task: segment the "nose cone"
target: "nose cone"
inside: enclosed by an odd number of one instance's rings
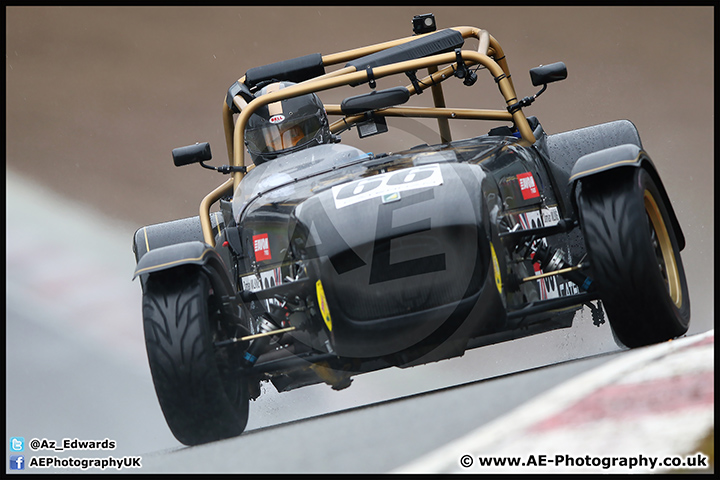
[[[440,326],[461,301],[477,293],[482,286],[488,264],[482,252],[484,239],[480,215],[482,169],[474,165],[450,163],[425,165],[371,176],[324,191],[300,205],[295,213],[305,233],[299,242],[322,280],[332,318],[335,349],[340,355],[364,357],[393,353],[422,341]]]

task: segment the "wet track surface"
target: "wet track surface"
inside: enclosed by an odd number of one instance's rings
[[[7,332],[8,436],[44,439],[113,439],[119,444],[113,455],[143,455],[147,468],[156,471],[199,471],[210,467],[198,466],[190,450],[180,445],[167,429],[154,393],[143,346],[139,285],[132,281],[132,255],[129,248],[115,258],[89,254],[87,248],[73,240],[79,231],[89,244],[115,248],[129,247],[127,224],[110,224],[95,212],[47,193],[48,206],[28,202],[18,209],[18,200],[39,188],[9,172],[9,223],[21,227],[8,243],[8,321]],[[259,400],[252,402],[247,434],[237,440],[243,452],[250,449],[249,460],[240,463],[220,461],[224,451],[217,452],[211,471],[263,471],[263,463],[276,456],[270,447],[279,436],[296,445],[291,456],[276,471],[382,471],[393,468],[462,435],[578,373],[605,361],[605,357],[561,367],[561,371],[530,372],[519,378],[504,377],[483,384],[482,380],[591,355],[619,350],[608,328],[593,327],[589,314],[582,313],[575,328],[471,351],[463,357],[405,370],[392,369],[356,377],[350,388],[337,392],[322,384],[279,394],[268,384]],[[364,446],[375,460],[367,462],[351,452],[377,434],[382,429],[384,441]],[[319,450],[304,442],[308,430],[335,439]],[[53,247],[42,251],[43,233],[47,228],[55,232]],[[327,449],[335,449],[335,460],[317,463]],[[30,220],[41,215],[47,220],[41,227]],[[80,452],[44,452],[53,454],[80,456]],[[27,249],[38,253],[28,262]],[[43,299],[35,300],[36,292],[44,292]],[[208,456],[207,446],[196,450]],[[349,447],[342,447],[344,437]]]
[[[173,168],[169,150],[198,141],[211,141],[217,164],[225,163],[220,108],[227,87],[250,67],[317,51],[324,54],[410,34],[410,20],[418,8],[171,8],[12,8],[7,9],[7,216],[6,437],[113,439],[119,444],[113,455],[144,455],[148,471],[263,471],[271,461],[275,471],[388,471],[434,449],[614,356],[603,356],[576,362],[570,360],[618,350],[607,327],[595,328],[584,313],[572,329],[480,349],[461,358],[406,370],[390,370],[356,378],[351,388],[337,393],[321,385],[279,395],[271,389],[251,406],[251,417],[246,436],[193,450],[181,447],[168,430],[154,394],[142,342],[140,286],[130,281],[135,262],[130,249],[132,232],[142,225],[195,215],[200,198],[222,181],[220,176],[194,167]],[[526,70],[544,62],[566,61],[569,80],[553,85],[526,113],[538,116],[549,133],[624,118],[632,119],[662,176],[688,241],[683,256],[693,304],[691,335],[713,329],[714,224],[713,29],[711,8],[479,8],[433,8],[440,26],[472,25],[488,29],[504,47],[519,95],[533,94]],[[423,140],[427,127],[417,123],[397,127],[398,135],[409,147]],[[449,105],[500,99],[463,88],[447,96]],[[494,377],[566,361],[565,365],[484,381]],[[377,152],[395,148],[387,135],[378,137]],[[456,137],[476,135],[475,124],[462,124]],[[325,439],[325,444],[309,445],[312,437]],[[272,450],[283,445],[280,457]]]
[[[191,471],[228,472],[251,472],[310,473],[317,472],[378,473],[389,472],[435,450],[510,411],[524,402],[581,372],[608,361],[610,357],[601,357],[533,372],[469,383],[368,405],[282,425],[276,428],[254,430],[245,435],[209,446],[181,449],[145,457],[145,470],[152,472],[176,471],[178,464]],[[277,452],[278,440],[283,445],[281,453]],[[477,359],[470,356],[465,361],[471,362]]]

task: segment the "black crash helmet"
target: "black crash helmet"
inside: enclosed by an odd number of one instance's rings
[[[248,120],[245,131],[245,143],[254,163],[257,165],[280,156],[314,146],[331,142],[331,137],[328,118],[322,103],[315,93],[311,93],[267,104],[261,107],[252,114]],[[295,85],[291,82],[279,82],[267,85],[254,95],[257,97]]]

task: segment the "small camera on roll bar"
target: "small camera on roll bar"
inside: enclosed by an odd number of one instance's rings
[[[436,23],[434,15],[435,14],[429,13],[414,16],[412,20],[413,32],[417,35],[432,32],[436,30]]]

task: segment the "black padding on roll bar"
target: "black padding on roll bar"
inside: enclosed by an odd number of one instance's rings
[[[279,81],[289,81],[297,83],[325,74],[321,53],[316,53],[303,56],[249,69],[245,75],[245,85],[252,88],[259,83],[265,80],[275,79]]]
[[[358,71],[364,70],[368,67],[374,68],[380,66],[424,57],[440,53],[448,52],[460,47],[464,44],[464,40],[460,32],[450,29],[437,32],[406,43],[389,48],[351,61],[346,64],[346,66],[353,66]]]
[[[344,99],[341,104],[341,111],[346,115],[353,115],[381,108],[403,104],[409,100],[410,96],[409,90],[403,86],[399,86],[391,88],[372,92]]]

